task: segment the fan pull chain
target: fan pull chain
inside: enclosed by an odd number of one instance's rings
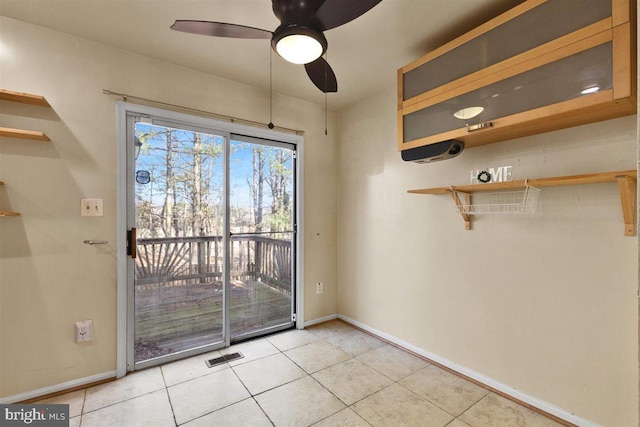
[[[324,90],[325,98],[325,136],[329,135],[327,130],[328,124],[328,67],[326,64],[324,69],[325,73],[325,92]],[[328,53],[325,53],[325,59],[326,60],[328,65]]]
[[[328,117],[328,107],[327,98],[327,94],[325,91],[325,135],[328,135],[327,127]]]
[[[270,100],[270,107],[269,105],[270,111],[270,120],[268,124],[268,128],[273,130],[274,126],[274,125],[272,121],[272,104],[273,100],[272,79],[272,50],[270,46],[269,49],[269,78],[270,90],[269,94]]]

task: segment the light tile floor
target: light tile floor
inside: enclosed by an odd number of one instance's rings
[[[240,344],[228,348],[134,373],[116,381],[38,402],[70,404],[71,427],[134,426],[178,426],[194,427],[217,426],[370,426],[478,427],[507,426],[560,426],[556,422],[360,331],[336,319],[301,331],[290,331]],[[205,360],[235,351],[241,352],[245,357],[210,369],[206,367]]]

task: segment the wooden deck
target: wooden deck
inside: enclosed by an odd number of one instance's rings
[[[135,321],[136,361],[143,360],[215,342],[222,340],[222,282],[215,282],[180,285],[172,283],[140,286],[135,293]],[[280,290],[261,282],[251,280],[233,282],[230,287],[230,311],[232,336],[271,326],[287,323],[291,318],[291,297]]]
[[[136,361],[145,360],[155,357],[216,342],[222,340],[223,316],[222,282],[224,261],[224,244],[221,236],[199,236],[195,237],[181,237],[138,239],[135,278],[135,325]],[[256,235],[232,237],[228,246],[230,261],[230,317],[232,337],[289,322],[291,317],[292,291],[291,245],[290,234],[282,233],[281,239]]]

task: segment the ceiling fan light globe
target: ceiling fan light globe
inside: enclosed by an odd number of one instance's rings
[[[323,54],[327,48],[327,42],[322,32],[314,28],[302,25],[290,24],[279,26],[273,34],[271,43],[274,50],[284,59],[295,64],[305,64],[313,62]]]
[[[276,47],[277,53],[286,60],[295,64],[306,64],[312,62],[322,55],[323,51],[323,47],[321,43],[311,36],[300,34],[293,34],[284,37],[277,42]]]

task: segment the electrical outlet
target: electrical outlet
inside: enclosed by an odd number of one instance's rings
[[[88,341],[92,341],[93,337],[93,324],[92,320],[86,320],[84,321],[79,321],[75,323],[75,339],[76,343],[86,342]]]
[[[322,282],[318,282],[316,286],[316,293],[318,294],[322,294],[323,292],[323,284]]]
[[[103,217],[103,199],[81,199],[81,216],[92,216]]]

